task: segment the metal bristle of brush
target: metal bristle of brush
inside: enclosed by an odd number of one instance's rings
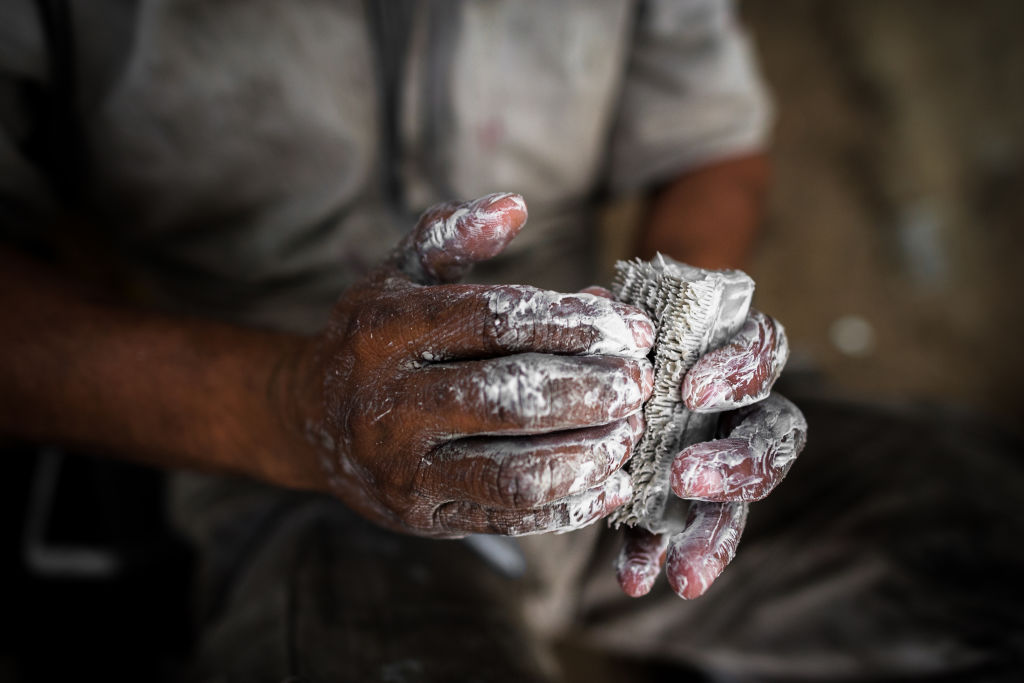
[[[616,297],[645,311],[655,324],[656,338],[651,354],[654,371],[654,390],[643,411],[647,427],[627,466],[634,488],[633,498],[609,517],[613,526],[639,526],[656,533],[673,532],[682,529],[685,520],[686,504],[671,493],[669,481],[671,462],[680,451],[692,444],[714,438],[718,420],[718,414],[690,412],[681,398],[681,386],[685,374],[703,354],[722,345],[741,328],[747,316],[754,288],[754,281],[740,270],[706,270],[684,264],[660,254],[650,261],[635,260],[616,262],[616,276],[612,289]]]

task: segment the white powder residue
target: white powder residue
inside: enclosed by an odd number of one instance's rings
[[[721,572],[733,559],[745,524],[749,508],[748,503],[729,503],[725,504],[697,502],[692,504],[686,530],[672,537],[669,547],[666,568],[669,580],[676,593],[683,597],[693,598],[703,594]],[[691,578],[698,587],[697,591],[691,591]]]
[[[677,493],[687,492],[684,497],[698,499],[755,501],[764,498],[787,473],[806,441],[807,423],[801,412],[788,400],[774,394],[757,405],[746,409],[739,423],[726,438],[689,447],[684,453],[683,467],[673,466],[672,487]]]
[[[782,325],[770,317],[753,310],[742,328],[730,341],[728,345],[707,355],[684,378],[682,395],[696,401],[692,409],[696,412],[731,410],[756,403],[766,398],[788,359],[789,351],[788,340]]]
[[[470,376],[470,392],[462,393],[457,382],[451,387],[457,402],[482,397],[486,412],[499,417],[519,417],[525,429],[542,425],[547,417],[577,419],[580,427],[607,423],[623,418],[639,409],[644,397],[641,385],[625,372],[613,371],[605,364],[586,362],[590,359],[542,354],[528,353],[494,359],[487,362],[482,372]],[[630,360],[641,367],[647,365],[646,360]]]
[[[602,518],[614,507],[629,499],[632,494],[632,486],[628,475],[620,470],[611,475],[601,486],[567,498],[535,512],[524,514],[522,518],[508,530],[509,535],[517,536],[547,533],[565,533],[588,526]]]
[[[507,348],[517,348],[534,340],[540,334],[546,334],[551,340],[560,336],[578,339],[576,352],[597,355],[613,355],[637,358],[645,357],[650,350],[650,345],[640,346],[633,331],[638,325],[654,331],[650,320],[637,310],[592,294],[565,294],[523,286],[510,286],[494,290],[487,301],[493,317],[498,342]]]
[[[444,219],[437,218],[423,230],[418,240],[417,249],[421,255],[426,255],[433,251],[447,251],[455,244],[479,233],[483,226],[495,225],[510,210],[505,200],[511,200],[521,212],[526,213],[526,207],[522,197],[514,193],[493,193],[463,205],[456,209]],[[501,209],[492,208],[501,203]]]
[[[584,527],[599,519],[599,515],[606,507],[606,503],[609,498],[624,501],[629,499],[632,494],[632,486],[629,475],[620,470],[609,477],[600,489],[592,490],[577,496],[568,503],[568,524],[559,529],[557,533],[563,533]]]

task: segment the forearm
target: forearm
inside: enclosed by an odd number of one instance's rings
[[[84,446],[158,465],[240,473],[286,484],[300,485],[290,467],[290,455],[305,444],[283,411],[287,391],[308,343],[301,337],[238,328],[209,321],[182,319],[91,302],[38,266],[7,252],[0,254],[0,307],[6,318],[0,334],[0,433],[18,438]]]
[[[770,166],[764,155],[751,155],[703,167],[682,176],[657,193],[641,231],[637,254],[646,259],[659,252],[698,266],[707,268],[748,267],[754,241],[763,213]]]

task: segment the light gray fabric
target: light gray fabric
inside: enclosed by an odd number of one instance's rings
[[[766,142],[772,119],[772,106],[755,67],[750,42],[737,20],[732,2],[712,0],[648,0],[637,24],[616,128],[612,140],[609,169],[611,186],[619,190],[633,190],[669,181],[680,172],[707,163],[759,150]]]
[[[760,142],[765,130],[765,100],[729,2],[722,0],[639,2],[624,0],[540,0],[462,1],[388,5],[380,16],[412,7],[406,58],[394,95],[396,139],[386,146],[378,36],[361,0],[254,0],[210,3],[199,0],[101,0],[73,4],[82,123],[90,160],[86,193],[89,218],[121,249],[144,289],[166,305],[242,322],[307,331],[319,327],[337,293],[380,257],[411,225],[418,213],[435,202],[501,190],[523,192],[532,212],[529,224],[503,261],[481,275],[567,288],[587,285],[592,195],[610,176],[616,186],[633,188]],[[12,0],[0,9],[0,23],[15,37],[0,49],[0,82],[15,72],[45,76],[45,57],[29,0]],[[0,121],[0,156],[7,197],[39,197],[40,187],[8,138],[14,116]],[[390,196],[383,180],[391,172],[400,180],[400,197]]]

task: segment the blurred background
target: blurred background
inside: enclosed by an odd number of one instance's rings
[[[759,285],[757,305],[783,320],[794,344],[793,369],[820,369],[826,381],[848,396],[884,401],[940,402],[994,413],[1017,431],[1024,415],[1024,342],[1024,285],[1024,4],[1018,0],[900,0],[776,0],[743,4],[779,111],[774,148],[775,175],[765,236],[752,273]]]
[[[788,377],[849,398],[896,403],[932,403],[993,414],[1016,432],[1024,421],[1023,305],[1018,300],[1024,290],[1024,45],[1024,4],[1018,0],[983,0],[967,3],[950,0],[773,0],[740,4],[776,102],[777,120],[772,151],[774,174],[768,219],[751,273],[759,285],[754,304],[784,322],[793,346]],[[615,207],[610,222],[635,214],[635,207]],[[613,244],[605,262],[622,248]]]

